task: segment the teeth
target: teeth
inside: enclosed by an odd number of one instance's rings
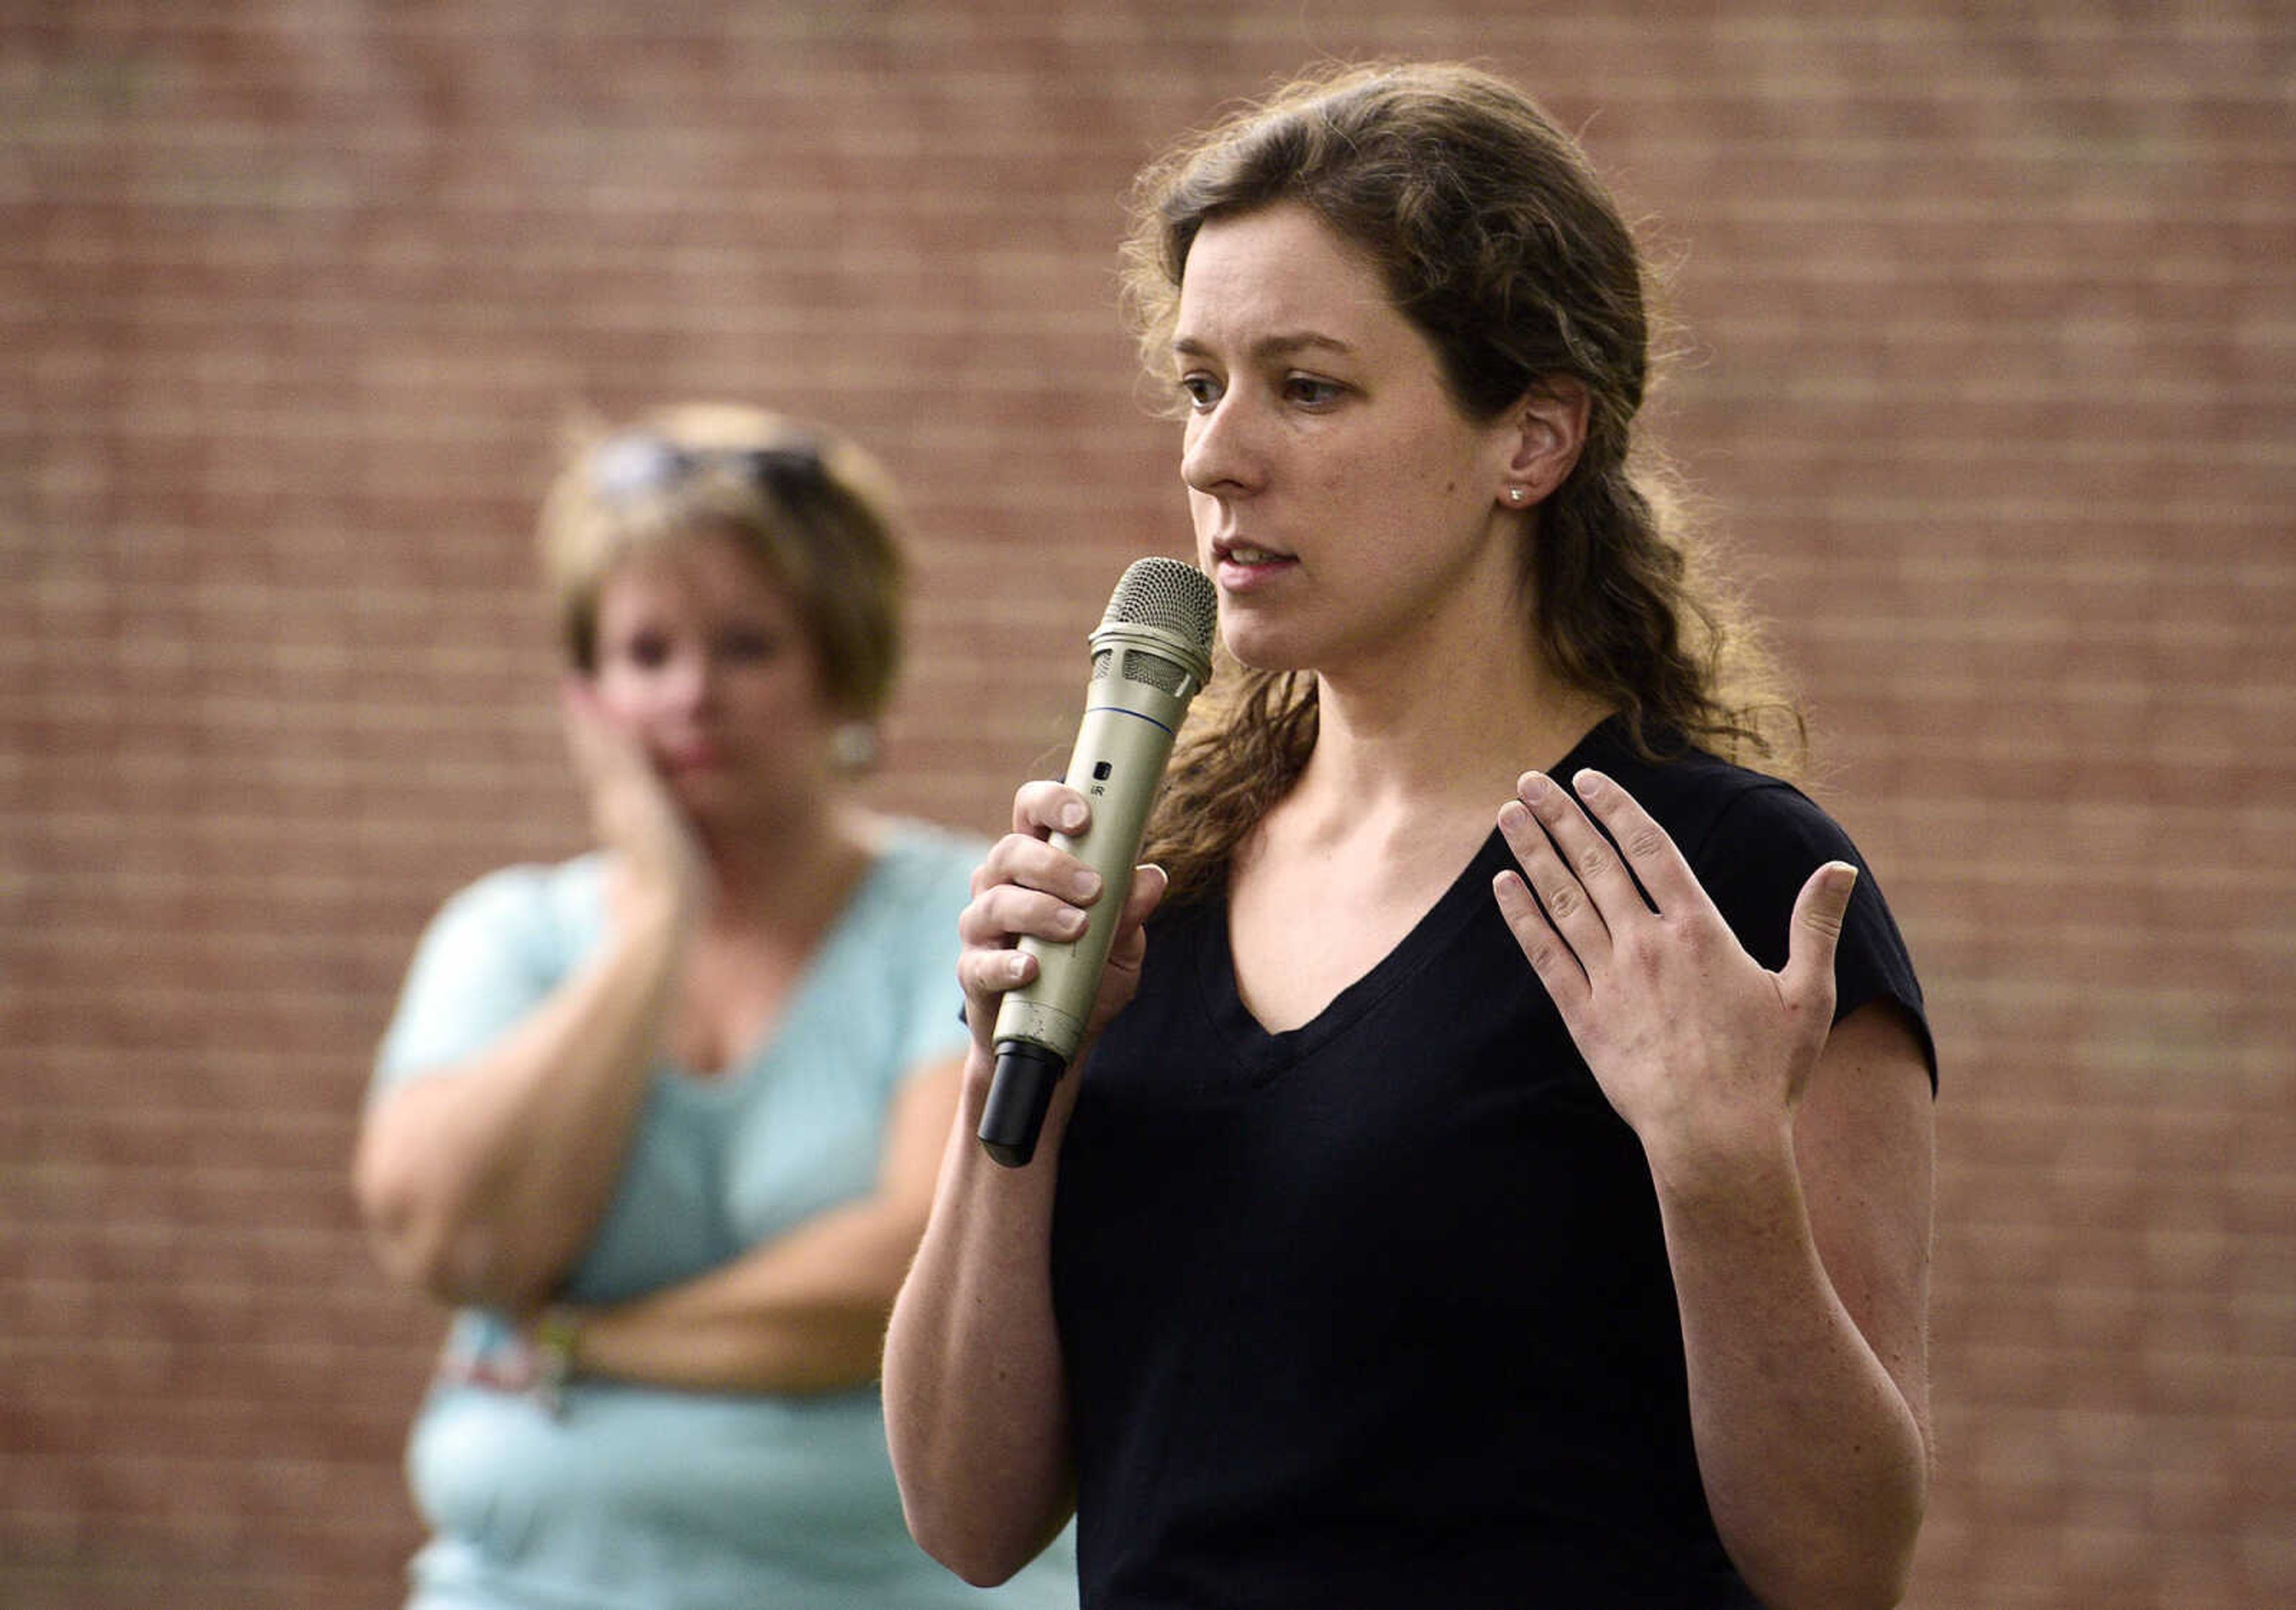
[[[1267,551],[1251,547],[1239,546],[1229,550],[1227,557],[1233,561],[1246,564],[1258,564],[1270,562],[1281,557]]]

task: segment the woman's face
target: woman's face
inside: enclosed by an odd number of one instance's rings
[[[598,596],[594,686],[607,717],[639,743],[678,798],[696,817],[750,817],[808,802],[830,777],[829,736],[838,719],[825,706],[817,657],[787,593],[727,535],[701,534],[679,538],[627,561],[609,576]]]
[[[1520,524],[1499,509],[1520,431],[1505,421],[1485,425],[1465,419],[1445,389],[1432,345],[1392,306],[1376,269],[1304,208],[1288,203],[1204,225],[1189,249],[1175,331],[1175,374],[1189,405],[1182,471],[1189,494],[1200,561],[1218,587],[1225,642],[1242,663],[1264,668],[1313,668],[1327,675],[1413,667],[1434,642],[1456,635],[1467,620],[1514,608]]]

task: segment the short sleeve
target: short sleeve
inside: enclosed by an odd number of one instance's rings
[[[451,898],[434,918],[419,942],[390,1024],[381,1042],[369,1092],[370,1100],[423,1073],[465,1058],[493,1042],[528,1014],[556,986],[565,969],[555,938],[548,870],[520,866],[491,874]]]
[[[1842,860],[1860,870],[1835,958],[1836,1022],[1877,999],[1893,1001],[1902,1009],[1921,1048],[1934,1088],[1939,1075],[1935,1048],[1912,958],[1875,875],[1846,832],[1822,809],[1790,784],[1774,783],[1741,793],[1717,818],[1705,843],[1692,857],[1693,868],[1742,944],[1767,968],[1781,968],[1786,959],[1793,903],[1810,874],[1827,861]]]
[[[971,879],[984,847],[955,836],[925,831],[911,846],[914,861],[905,883],[906,969],[915,1009],[909,1011],[902,1054],[903,1077],[964,1056],[972,1042],[956,969],[961,948],[957,929],[959,917],[971,898]]]

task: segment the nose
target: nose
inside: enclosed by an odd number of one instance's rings
[[[1192,491],[1210,496],[1231,498],[1248,494],[1260,484],[1265,473],[1264,460],[1244,398],[1231,388],[1208,411],[1189,415],[1181,465],[1182,479]]]
[[[666,705],[684,712],[706,707],[714,691],[716,679],[712,656],[699,648],[691,648],[674,655],[662,668],[657,686]]]

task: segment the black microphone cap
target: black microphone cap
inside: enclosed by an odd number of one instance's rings
[[[1006,1167],[1021,1167],[1031,1161],[1055,1085],[1066,1069],[1066,1058],[1054,1051],[1027,1041],[1008,1039],[996,1045],[996,1065],[977,1136],[989,1157]]]

